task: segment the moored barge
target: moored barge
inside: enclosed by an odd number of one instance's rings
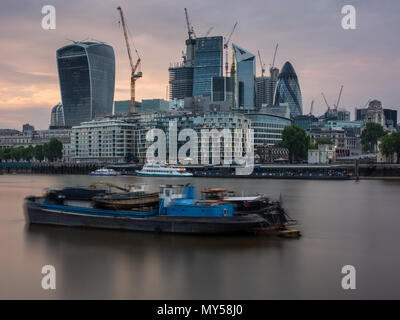
[[[161,186],[158,206],[150,207],[146,206],[131,208],[131,210],[113,210],[96,208],[89,194],[86,199],[82,198],[78,201],[56,193],[49,191],[44,197],[26,197],[24,207],[27,222],[35,224],[45,224],[76,227],[88,227],[139,231],[162,232],[208,234],[244,233],[253,233],[255,229],[271,226],[271,222],[267,221],[262,215],[253,213],[245,214],[237,214],[234,205],[217,200],[200,200],[194,199],[194,188],[190,186],[168,186]],[[281,223],[271,227],[282,227]],[[95,198],[101,196],[96,193]]]

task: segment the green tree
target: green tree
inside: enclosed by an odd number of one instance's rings
[[[397,163],[399,163],[400,159],[400,132],[393,132],[390,134],[386,134],[388,135],[383,136],[380,146],[380,150],[382,154],[388,157],[393,157],[396,152],[397,156]]]
[[[11,148],[10,154],[12,159],[16,161],[20,161],[22,159],[23,153],[25,148],[22,146],[18,146],[20,147],[15,147]]]
[[[11,149],[13,148],[8,147],[4,149],[3,158],[5,161],[9,161],[11,158]]]
[[[31,160],[34,156],[34,147],[31,145],[28,146],[28,147],[24,149],[23,158],[23,159],[27,161],[31,161]]]
[[[289,152],[290,160],[292,163],[296,160],[306,159],[308,149],[312,147],[310,139],[307,135],[305,130],[297,126],[292,125],[285,127],[282,133],[282,140],[279,144],[280,147],[288,148]]]
[[[44,150],[43,145],[36,145],[34,148],[34,155],[35,159],[39,161],[43,161],[44,159]]]
[[[319,139],[316,143],[316,145],[323,144],[333,144],[333,142],[328,138],[323,138]]]
[[[55,138],[52,138],[49,143],[45,144],[44,147],[44,154],[47,159],[51,162],[55,161],[55,160],[63,158],[62,157],[62,151],[63,147],[62,142]]]
[[[376,149],[378,139],[384,136],[385,132],[383,128],[380,124],[374,123],[367,123],[366,128],[362,131],[361,138],[361,142],[363,146],[364,151],[376,152]]]

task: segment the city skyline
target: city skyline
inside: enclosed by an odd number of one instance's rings
[[[114,48],[116,59],[116,77],[115,100],[129,100],[130,70],[121,28],[118,28],[119,17],[116,8],[120,4],[126,12],[126,18],[136,46],[141,54],[143,77],[137,84],[137,99],[165,98],[169,63],[181,60],[180,53],[187,37],[183,8],[188,7],[191,21],[199,38],[211,27],[215,27],[209,36],[227,36],[234,23],[238,21],[238,27],[232,37],[232,42],[253,52],[260,51],[266,66],[271,62],[275,43],[280,43],[275,65],[281,69],[285,60],[293,63],[298,76],[303,97],[303,112],[308,114],[311,100],[315,99],[314,114],[321,114],[327,109],[321,97],[322,90],[332,105],[336,99],[339,86],[344,85],[341,107],[348,108],[354,119],[354,108],[363,106],[369,98],[381,100],[384,107],[399,109],[397,88],[400,78],[400,58],[396,56],[399,44],[389,41],[395,39],[399,24],[396,15],[400,5],[394,1],[379,3],[371,1],[318,1],[289,2],[285,4],[276,1],[253,1],[251,5],[236,1],[229,2],[229,11],[226,2],[220,3],[185,1],[153,1],[134,5],[126,1],[112,1],[106,4],[94,5],[93,1],[80,2],[79,7],[57,1],[52,2],[56,9],[57,30],[42,30],[41,25],[41,7],[47,4],[41,1],[33,3],[22,1],[16,3],[6,0],[2,5],[0,26],[2,30],[0,56],[0,128],[20,128],[22,124],[28,122],[41,129],[49,126],[51,108],[61,100],[55,53],[57,49],[70,43],[67,39],[80,40],[91,38],[106,42]],[[354,4],[357,14],[357,30],[344,30],[341,26],[341,7],[346,4]],[[261,74],[259,60],[256,64],[257,76]]]

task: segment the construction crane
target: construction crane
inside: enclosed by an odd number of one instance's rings
[[[262,76],[263,80],[264,78],[265,68],[265,64],[263,64],[259,50],[258,51],[258,56],[260,61]]]
[[[188,35],[189,39],[193,39],[197,37],[196,36],[192,25],[190,24],[189,19],[187,8],[184,8],[186,20],[187,27],[188,31]]]
[[[237,26],[238,22],[236,22],[230,34],[229,35],[226,39],[227,39],[224,44],[225,54],[225,72],[226,78],[228,75],[228,46],[231,39],[232,35],[235,30]]]
[[[337,101],[337,102],[334,106],[336,111],[337,111],[340,101],[343,89],[343,84],[341,87]]]
[[[137,60],[135,64],[133,62],[130,46],[128,38],[128,32],[123,13],[122,9],[120,6],[116,8],[119,11],[123,28],[124,36],[126,44],[129,60],[131,68],[131,104],[130,102],[131,109],[131,113],[136,113],[135,90],[135,84],[137,79],[142,77],[142,73],[140,70],[141,59],[136,48],[134,47],[137,56]]]
[[[206,37],[210,34],[214,27],[210,27],[204,36],[205,37]]]
[[[325,96],[323,92],[321,94],[325,102],[325,104],[326,104],[328,109],[327,110],[329,113],[330,109],[330,105],[329,105]]]
[[[313,99],[311,103],[309,115],[312,115],[313,113],[314,100]]]
[[[277,42],[275,49],[273,58],[271,68],[272,69],[274,68],[276,56],[278,47],[278,43]]]

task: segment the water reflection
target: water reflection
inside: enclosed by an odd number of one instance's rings
[[[22,203],[24,196],[31,194],[41,194],[43,188],[77,185],[86,186],[97,179],[88,176],[2,175],[0,179],[0,298],[27,298],[32,299],[79,298],[192,299],[338,298],[400,298],[400,257],[397,253],[400,242],[398,204],[400,181],[311,181],[277,180],[189,179],[198,189],[223,186],[244,193],[265,193],[276,199],[282,191],[286,211],[299,222],[303,236],[300,240],[283,239],[271,237],[225,237],[144,233],[110,230],[69,228],[52,226],[26,225],[23,218]],[[350,292],[341,289],[341,266],[352,263],[357,269],[357,291]],[[46,264],[55,265],[57,272],[57,290],[47,292],[41,288],[41,267]],[[160,184],[189,182],[184,179],[147,179],[131,177],[117,177],[113,182],[119,184],[142,182],[149,184],[151,190],[157,190]]]
[[[56,266],[60,291],[63,298],[87,298],[91,297],[104,298],[152,298],[156,297],[185,298],[194,289],[190,287],[195,282],[198,291],[207,295],[207,287],[203,283],[212,283],[216,292],[224,293],[229,286],[232,268],[230,260],[243,256],[250,251],[255,252],[268,249],[279,252],[283,243],[281,239],[267,239],[263,237],[236,236],[232,237],[180,235],[130,232],[110,230],[100,230],[33,225],[26,225],[25,230],[25,243],[27,251],[41,253]]]

